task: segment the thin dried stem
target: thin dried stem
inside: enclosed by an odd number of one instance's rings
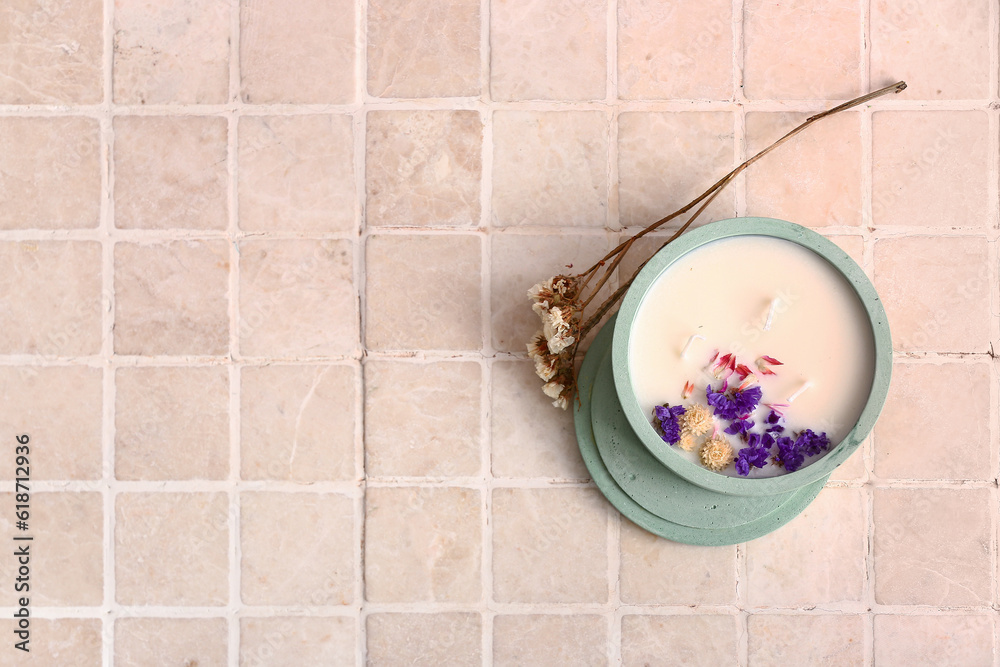
[[[814,123],[824,118],[865,103],[889,93],[899,93],[906,89],[906,82],[899,82],[854,99],[810,117],[801,124],[755,155],[745,161],[713,185],[701,195],[683,207],[646,227],[628,240],[630,241],[640,238],[657,229],[664,224],[687,212],[707,197],[712,196],[748,167]],[[596,264],[588,272],[623,251],[626,242],[623,242]]]
[[[623,249],[618,255],[610,266],[606,270],[598,284],[592,289],[592,293],[583,303],[581,307],[581,311],[585,310],[586,308],[596,296],[613,274],[616,268],[617,268],[635,239],[629,239],[624,245]]]
[[[596,311],[584,320],[584,312],[619,267],[626,254],[635,247],[635,241],[693,209],[694,213],[661,245],[661,249],[685,233],[728,184],[751,165],[814,123],[824,118],[865,103],[888,93],[898,93],[906,88],[905,82],[900,82],[854,99],[812,116],[773,143],[742,163],[685,206],[653,223],[621,243],[586,271],[575,276],[557,276],[560,280],[567,279],[573,286],[573,294],[569,299],[582,305],[573,305],[573,325],[568,324],[553,303],[559,299],[552,295],[542,296],[543,284],[536,286],[540,291],[532,296],[543,308],[543,329],[550,327],[559,333],[544,335],[549,350],[529,346],[529,354],[543,369],[537,373],[548,383],[543,389],[552,398],[558,393],[556,405],[565,408],[577,388],[573,362],[583,340],[619,302],[653,254],[642,261],[629,279],[618,285],[614,292],[597,307]],[[567,348],[560,345],[554,351],[553,342],[559,340],[564,345],[571,332],[574,340]],[[600,273],[597,284],[590,288],[590,283]],[[559,369],[553,376],[552,363]],[[589,296],[583,298],[584,291],[589,289]]]

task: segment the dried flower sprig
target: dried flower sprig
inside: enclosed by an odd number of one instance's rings
[[[865,103],[889,93],[899,93],[907,87],[904,81],[899,82],[854,99],[810,117],[770,145],[742,163],[685,206],[653,223],[623,242],[584,272],[574,275],[558,275],[531,288],[528,292],[534,311],[540,316],[542,327],[527,345],[529,355],[535,363],[536,372],[545,383],[543,390],[556,407],[567,408],[576,391],[575,360],[580,344],[587,335],[617,304],[627,291],[635,277],[652,255],[645,258],[630,278],[621,282],[609,297],[595,304],[598,295],[615,273],[625,256],[632,248],[636,240],[698,207],[686,222],[663,243],[657,251],[683,234],[727,185],[752,164],[814,123],[824,118]],[[759,367],[763,374],[768,372]]]

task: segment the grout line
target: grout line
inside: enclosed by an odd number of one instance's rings
[[[491,15],[491,0],[481,0],[480,9],[480,70],[482,82],[481,99],[484,108],[483,117],[480,226],[487,233],[481,244],[481,309],[482,363],[480,421],[481,524],[480,602],[481,618],[481,664],[485,667],[492,667],[494,660],[494,627],[496,615],[496,602],[493,596],[494,587],[493,572],[493,494],[494,482],[492,472],[492,392],[494,361],[496,356],[492,336],[492,246],[494,218],[492,204],[494,145],[494,106],[490,87],[491,55],[490,33]]]
[[[369,104],[367,93],[367,30],[368,20],[366,0],[356,0],[355,5],[355,99],[360,103],[352,113],[353,158],[355,185],[355,227],[352,242],[358,330],[358,362],[357,369],[359,380],[356,384],[356,413],[358,420],[355,430],[355,469],[360,491],[354,504],[354,565],[355,569],[354,596],[356,650],[356,665],[367,665],[367,602],[365,596],[365,545],[367,488],[367,463],[365,455],[365,412],[366,388],[365,364],[366,360],[366,294],[367,278],[366,249],[367,229],[366,206],[367,111]]]
[[[229,604],[227,609],[228,667],[236,667],[240,664],[241,564],[240,526],[241,514],[241,499],[239,489],[241,474],[241,365],[233,362],[240,359],[240,326],[239,289],[240,273],[238,188],[239,184],[239,131],[241,99],[240,48],[240,0],[230,0],[230,35],[228,105],[232,108],[228,114],[227,154],[228,166],[228,217],[226,235],[230,266],[228,287],[229,295],[229,358],[227,363],[229,382],[230,453],[227,489],[228,509]]]
[[[485,101],[480,97],[421,98],[399,99],[370,97],[366,92],[363,101],[344,104],[279,104],[275,105],[241,104],[241,116],[350,114],[360,110],[393,110],[408,111],[431,110],[481,110],[486,103],[493,110],[528,111],[548,111],[579,110],[606,111],[610,104],[606,101],[552,101],[538,100],[516,101]],[[623,111],[657,112],[712,111],[736,111],[741,104],[750,111],[806,113],[824,110],[848,99],[797,99],[793,100],[763,99],[723,100],[675,99],[665,100],[613,100],[611,104]],[[233,111],[233,104],[188,104],[132,106],[110,103],[111,116],[226,116]],[[0,105],[0,117],[81,117],[105,118],[109,111],[104,104],[96,105]],[[900,111],[933,110],[970,111],[988,109],[995,100],[991,98],[955,100],[901,100],[884,98],[869,102],[874,108]]]
[[[304,240],[357,241],[357,232],[339,232],[325,233],[263,232],[192,230],[129,230],[113,229],[109,235],[113,241],[152,245],[158,243],[189,240],[220,241]],[[952,227],[905,225],[894,225],[877,230],[879,235],[887,237],[916,236],[955,237],[982,236],[995,240],[1000,234],[994,225],[983,224],[978,226]],[[106,238],[99,228],[68,230],[21,229],[0,231],[0,242],[35,241],[100,241]],[[492,230],[496,233],[515,235],[554,236],[576,235],[582,237],[605,235],[609,230],[608,226],[553,226],[531,225],[509,226],[493,225]],[[486,230],[477,226],[373,226],[370,233],[388,236],[411,236],[415,234],[434,236],[486,236]],[[859,235],[865,229],[860,225],[836,226],[822,227],[823,235]],[[609,228],[614,232],[634,233],[643,228],[636,226],[627,226],[621,229]],[[650,236],[665,236],[672,230],[668,225],[654,232]]]
[[[114,132],[111,110],[113,106],[114,25],[114,0],[103,0],[103,67],[104,99],[100,108],[102,179],[101,219],[99,229],[102,245],[102,401],[102,473],[104,549],[104,599],[102,607],[102,663],[108,667],[114,663],[115,625],[121,610],[116,602],[115,557],[116,498],[115,487],[115,371],[113,367],[114,351],[114,320],[116,304],[114,290],[114,242],[112,237],[114,226],[114,162],[113,158]]]
[[[874,665],[874,610],[877,605],[875,594],[875,554],[874,492],[872,485],[875,458],[874,451],[876,437],[874,428],[861,446],[865,464],[865,477],[868,481],[861,491],[866,530],[865,539],[865,568],[863,579],[862,596],[868,608],[865,618],[863,638],[863,659],[865,665]],[[874,260],[873,180],[874,165],[872,111],[869,104],[859,109],[861,129],[861,219],[863,246],[863,267],[870,280],[875,281]],[[871,0],[860,0],[862,11],[860,32],[861,46],[861,90],[868,90],[871,83]]]

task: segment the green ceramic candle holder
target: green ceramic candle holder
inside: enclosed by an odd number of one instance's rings
[[[638,440],[664,466],[679,477],[697,486],[720,494],[739,496],[771,496],[791,493],[825,479],[854,452],[872,429],[886,399],[892,370],[892,344],[885,311],[873,286],[860,267],[840,248],[819,234],[799,225],[777,219],[748,217],[717,221],[684,234],[656,254],[639,273],[623,300],[614,325],[610,362],[614,385],[624,416]],[[711,471],[686,458],[662,440],[641,408],[633,387],[630,369],[630,339],[637,313],[645,295],[660,275],[682,256],[708,243],[735,236],[767,236],[793,242],[813,252],[831,264],[854,290],[867,315],[874,344],[874,373],[867,400],[854,426],[842,441],[833,445],[825,455],[799,470],[773,477],[747,478],[728,476]]]

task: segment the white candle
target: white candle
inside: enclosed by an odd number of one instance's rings
[[[835,446],[851,431],[867,400],[874,375],[874,347],[871,326],[859,298],[841,274],[821,256],[793,242],[766,236],[729,237],[701,246],[675,261],[652,285],[637,312],[632,333],[629,360],[634,389],[643,413],[649,415],[655,405],[704,402],[705,386],[710,383],[717,389],[721,382],[704,369],[715,349],[722,355],[733,353],[756,373],[765,403],[784,402],[795,394],[794,405],[783,408],[787,429],[825,431]],[[667,341],[685,339],[696,329],[707,341],[682,359]],[[769,366],[775,375],[758,374],[755,361],[766,355],[781,361],[783,365]],[[751,471],[750,477],[779,474],[782,470],[772,465]],[[692,397],[684,402],[681,395],[687,381],[697,386]],[[768,414],[763,406],[753,415],[758,422]],[[729,437],[735,451],[743,445],[736,436]],[[730,387],[740,384],[735,376],[730,379]],[[724,471],[735,476],[733,466]],[[807,380],[808,391],[801,390]]]

